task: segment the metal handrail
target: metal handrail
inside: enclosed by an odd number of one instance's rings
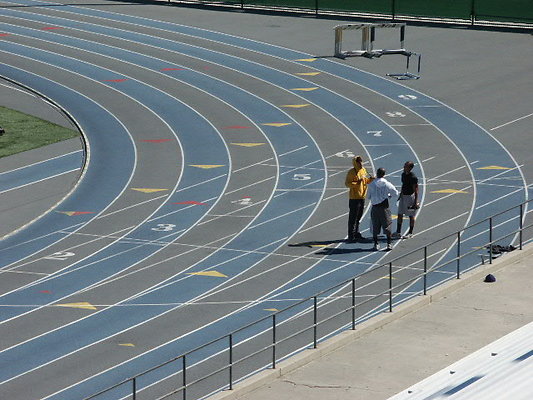
[[[461,242],[461,233],[489,221],[489,241],[483,247],[488,246],[489,252],[489,262],[492,263],[492,245],[497,242],[519,234],[519,249],[523,248],[523,231],[533,227],[533,224],[523,225],[524,207],[533,201],[532,199],[500,212],[485,219],[467,226],[454,233],[444,236],[439,239],[417,248],[393,259],[383,264],[378,265],[356,276],[323,290],[271,314],[249,323],[193,349],[133,376],[86,398],[84,400],[94,399],[110,391],[126,384],[132,382],[134,399],[136,394],[136,382],[140,377],[178,360],[182,359],[183,365],[182,370],[183,376],[181,387],[176,388],[172,393],[183,391],[183,398],[186,400],[186,389],[195,383],[206,379],[224,370],[232,367],[266,350],[272,349],[272,368],[276,367],[277,358],[276,351],[276,346],[309,330],[314,329],[312,346],[316,348],[318,340],[317,331],[318,326],[341,314],[351,310],[352,314],[350,325],[351,329],[355,329],[356,324],[355,313],[356,307],[358,308],[385,295],[389,295],[387,303],[389,313],[393,311],[395,290],[423,279],[423,289],[419,293],[427,294],[427,276],[433,272],[438,271],[451,264],[457,262],[456,276],[459,280],[461,273],[460,260],[479,251],[474,249],[461,254],[458,249],[457,256],[428,269],[427,263],[428,257],[427,251],[428,247],[456,236],[459,250]],[[230,363],[223,367],[191,382],[186,382],[186,373],[187,369],[186,358],[191,354],[225,339],[230,341],[231,351],[235,346],[232,342],[233,335],[268,320],[272,320],[272,343],[237,360],[230,359]],[[288,321],[276,322],[276,316],[286,312],[311,300],[313,301],[313,323],[298,331],[280,340],[276,338],[276,328]],[[340,312],[319,321],[317,317],[318,299],[326,293],[340,289],[347,286],[351,286],[352,305]],[[388,268],[388,276],[389,284],[387,289],[357,304],[355,303],[356,280],[376,271],[382,268]],[[397,285],[393,285],[393,265],[403,259],[420,251],[424,252],[423,265],[423,272],[403,281]],[[493,238],[493,219],[518,208],[520,211],[519,228],[498,238]],[[382,306],[371,311],[372,315],[382,312]],[[234,382],[231,372],[228,388],[232,389]],[[199,361],[196,365],[202,363],[205,359]],[[341,326],[335,330],[345,329]],[[310,312],[308,307],[304,313]],[[473,265],[469,269],[477,266]]]

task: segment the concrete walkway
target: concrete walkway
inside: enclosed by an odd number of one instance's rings
[[[533,317],[533,244],[497,259],[491,264],[466,274],[459,280],[452,281],[395,309],[392,314],[386,313],[360,325],[356,331],[348,331],[321,344],[317,350],[308,350],[280,364],[276,370],[267,370],[234,386],[234,390],[217,394],[214,399],[275,400],[375,400],[386,399],[473,352],[532,321]],[[484,277],[491,272],[497,279],[495,283],[483,283]]]

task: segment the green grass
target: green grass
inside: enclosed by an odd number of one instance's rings
[[[4,128],[6,133],[0,137],[0,158],[25,151],[79,136],[79,133],[75,130],[63,127],[47,121],[10,109],[0,106],[0,127]]]

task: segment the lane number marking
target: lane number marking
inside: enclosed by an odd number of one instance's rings
[[[75,256],[75,253],[66,251],[58,251],[60,252],[56,252],[48,256],[44,257],[45,259],[54,260],[58,260],[62,261],[66,260],[71,257]]]
[[[151,228],[151,230],[156,231],[163,231],[161,232],[171,231],[177,226],[173,224],[158,224],[157,227]]]

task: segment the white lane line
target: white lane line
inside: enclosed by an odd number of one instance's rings
[[[392,154],[393,153],[388,153],[381,156],[377,157],[376,156],[373,160],[375,161],[388,156]]]
[[[54,160],[71,155],[77,153],[83,152],[83,150],[77,150],[67,153],[54,157],[37,162],[20,167],[0,173],[0,175],[11,173],[17,171],[31,167],[45,163]]]
[[[407,143],[401,143],[399,144],[367,144],[363,146],[366,147],[385,147],[402,146],[409,146],[409,144]]]
[[[492,131],[508,125],[513,123],[527,118],[533,116],[533,113],[526,115],[522,117],[518,118],[503,124],[490,129]]]
[[[31,93],[26,91],[19,88],[2,83],[0,83],[0,86],[3,86],[9,89],[10,89],[14,90],[19,91],[29,96],[34,97],[38,97]]]
[[[426,182],[431,182],[429,181],[435,180],[441,177],[452,173],[462,169],[466,167],[466,166],[463,165],[463,166],[456,168],[452,170],[449,170],[443,173],[432,178],[427,179]]]
[[[207,217],[212,217],[223,218],[227,217],[238,218],[254,218],[257,216],[255,215],[231,215],[230,213],[224,214],[212,214],[210,213],[205,216]]]
[[[413,105],[406,107],[409,108],[441,108],[445,106],[441,104],[437,105]]]
[[[485,203],[475,208],[477,210],[489,205],[502,199],[512,195],[518,192],[524,191],[522,190],[524,189],[523,187],[508,193],[504,195],[494,199],[491,201]]]
[[[80,168],[76,168],[71,170],[60,173],[37,180],[30,182],[27,183],[19,186],[4,190],[5,191],[0,191],[0,194],[3,194],[12,191],[16,190],[35,184],[51,179],[80,170]]]
[[[418,123],[414,124],[398,124],[390,125],[388,126],[397,127],[404,127],[421,126],[433,126],[433,124],[429,123]]]
[[[115,214],[129,210],[129,209],[137,207],[162,198],[169,196],[169,194],[166,194],[156,197],[137,203],[134,204],[130,206],[124,207],[120,209],[104,214],[101,215],[94,219],[99,219],[108,217]]]
[[[11,273],[27,275],[48,276],[52,275],[51,274],[45,273],[40,273],[38,272],[26,271],[12,270],[7,272]]]

